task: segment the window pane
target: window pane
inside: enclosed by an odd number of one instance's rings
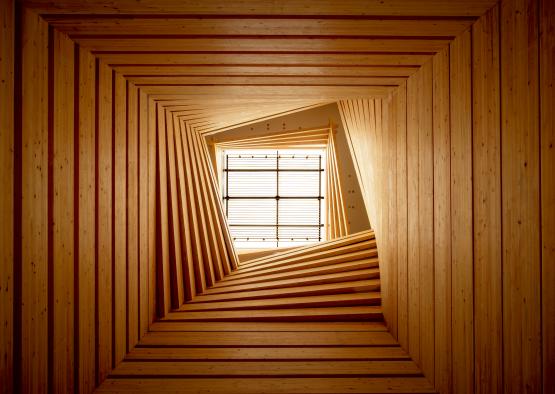
[[[319,186],[319,180],[320,172],[279,172],[279,196],[312,197],[318,197],[320,189]]]
[[[282,242],[291,242],[295,241],[300,242],[317,242],[319,237],[318,227],[285,227],[281,226],[283,227],[279,227],[280,246]]]
[[[237,225],[243,225],[247,224],[254,225],[264,225],[275,226],[276,222],[276,200],[272,199],[230,199],[228,202],[228,222],[230,226]]]
[[[319,156],[312,154],[313,155],[291,154],[280,154],[279,165],[280,169],[308,169],[315,170],[319,169],[319,165],[320,161]]]
[[[277,183],[276,172],[228,172],[228,195],[231,197],[255,197],[275,197],[277,192]]]
[[[319,217],[319,200],[315,199],[281,199],[279,202],[279,224],[282,225],[286,224],[289,225],[316,225],[320,224]]]
[[[228,155],[227,158],[228,169],[276,169],[276,154],[266,154],[262,155],[254,154],[242,154],[240,155]]]

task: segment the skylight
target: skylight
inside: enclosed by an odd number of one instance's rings
[[[325,211],[324,204],[325,178],[324,174],[325,164],[325,150],[227,150],[223,152],[223,175],[222,182],[224,206],[228,219],[231,235],[237,248],[248,249],[299,246],[325,240]]]

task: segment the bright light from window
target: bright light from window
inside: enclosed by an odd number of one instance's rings
[[[325,179],[325,150],[254,150],[223,150],[222,165],[223,169],[222,186],[224,205],[232,237],[238,249],[249,249],[298,246],[325,240],[325,207],[324,203]]]

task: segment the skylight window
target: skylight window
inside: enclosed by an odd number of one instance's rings
[[[237,248],[248,249],[297,246],[325,240],[324,180],[325,150],[225,150],[223,154],[223,199],[231,234]]]

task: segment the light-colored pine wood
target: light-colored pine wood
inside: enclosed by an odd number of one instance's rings
[[[452,356],[451,351],[453,339],[451,333],[452,298],[451,285],[452,278],[451,255],[451,141],[449,91],[450,82],[449,49],[447,48],[433,57],[433,134],[434,186],[433,200],[434,204],[434,295],[435,341],[434,345],[435,363],[434,379],[436,388],[443,392],[450,392],[452,388]]]
[[[471,34],[469,30],[450,44],[450,109],[451,131],[451,213],[452,227],[451,232],[452,254],[452,328],[453,342],[452,353],[457,356],[453,358],[453,391],[458,392],[466,392],[474,388],[474,349],[473,344],[474,328],[473,307],[474,303],[473,284],[473,249],[472,180],[472,129]]]

